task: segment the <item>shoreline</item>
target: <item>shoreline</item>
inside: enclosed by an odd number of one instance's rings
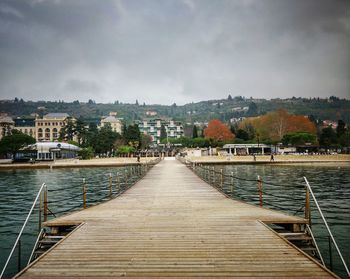
[[[301,164],[310,165],[335,165],[333,164],[350,165],[350,154],[339,154],[337,155],[274,155],[274,161],[270,161],[270,156],[266,155],[257,155],[255,161],[253,156],[220,156],[187,157],[183,158],[189,162],[200,164],[255,164],[288,165],[303,165]]]
[[[143,165],[152,161],[153,161],[159,157],[153,157],[141,158],[140,162],[137,162],[137,157],[133,158],[104,158],[84,160],[74,159],[53,161],[43,162],[38,162],[33,164],[27,163],[0,164],[0,170],[32,169],[46,169],[69,168],[87,168],[92,167],[90,168],[99,167],[118,167],[136,165]]]

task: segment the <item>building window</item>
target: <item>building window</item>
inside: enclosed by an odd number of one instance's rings
[[[56,139],[58,138],[58,132],[57,128],[54,128],[53,131],[53,138]]]
[[[38,131],[38,138],[42,138],[43,136],[43,132],[42,128],[39,128]]]
[[[51,129],[47,128],[45,130],[45,137],[46,139],[50,139],[50,130]]]

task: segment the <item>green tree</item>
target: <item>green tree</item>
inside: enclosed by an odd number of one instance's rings
[[[236,135],[236,137],[245,141],[249,140],[249,136],[248,132],[242,129],[238,129]]]
[[[161,141],[167,138],[167,133],[164,125],[162,123],[160,131],[160,141]]]
[[[28,145],[33,144],[35,143],[35,139],[32,137],[15,130],[13,130],[11,135],[4,136],[0,141],[0,154],[5,154],[3,155],[10,154],[12,158],[15,154],[17,152],[22,148]]]
[[[112,130],[110,123],[106,123],[100,130],[97,135],[95,144],[92,146],[97,153],[111,153],[114,146],[115,141],[120,137],[120,135]]]
[[[65,126],[61,129],[59,139],[62,140],[66,141],[73,140],[73,138],[76,133],[76,124],[70,119],[69,118]]]
[[[78,150],[78,155],[84,160],[93,158],[94,154],[94,151],[92,147],[90,146],[91,147],[83,148],[79,151]]]
[[[337,136],[336,132],[331,128],[333,127],[329,127],[322,129],[320,136],[320,140],[319,138],[320,145],[325,146],[330,146],[336,144],[337,144]]]
[[[347,130],[346,127],[346,123],[342,120],[338,120],[338,124],[336,129],[336,133],[338,138],[342,136],[346,131]]]
[[[258,109],[257,105],[253,102],[252,101],[249,105],[248,112],[247,110],[247,115],[252,116],[258,115]]]
[[[302,132],[296,132],[294,133],[289,133],[283,136],[282,141],[283,144],[286,145],[290,144],[293,145],[305,145],[306,143],[317,144],[317,139],[316,135],[310,133]]]
[[[193,128],[192,134],[192,138],[198,138],[198,130],[196,125],[194,125]]]
[[[133,124],[135,125],[130,125],[128,126],[124,136],[125,142],[129,145],[134,147],[135,148],[139,148],[141,141],[141,136],[139,128],[137,124]]]
[[[350,147],[350,131],[346,131],[345,133],[341,135],[339,139],[339,143],[344,147]]]

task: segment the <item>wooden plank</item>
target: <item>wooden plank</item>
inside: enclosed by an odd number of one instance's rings
[[[163,161],[151,170],[144,178],[118,198],[60,218],[46,222],[46,226],[54,226],[85,222],[61,242],[14,278],[106,278],[119,277],[144,278],[170,277],[175,278],[228,278],[337,278],[334,274],[325,269],[274,233],[262,223],[280,223],[301,224],[306,223],[305,219],[287,215],[270,209],[266,209],[229,199],[201,180],[183,165],[176,161]]]

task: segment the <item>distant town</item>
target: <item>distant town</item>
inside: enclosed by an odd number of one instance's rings
[[[251,99],[229,96],[226,100],[209,101],[181,106],[140,105],[137,100],[134,104],[97,104],[91,100],[85,104],[77,101],[72,103],[58,102],[26,102],[22,99],[6,100],[0,101],[0,151],[2,158],[20,159],[52,160],[62,158],[73,158],[79,155],[82,158],[91,158],[95,156],[123,156],[150,150],[161,152],[187,147],[192,148],[205,149],[218,147],[223,152],[236,155],[275,153],[348,153],[350,144],[349,115],[349,101],[331,97],[327,99],[305,99],[297,98],[278,100],[280,107],[276,107],[277,100]],[[302,111],[304,103],[309,103],[310,110],[316,114],[301,114],[295,112]],[[336,109],[335,118],[321,118],[325,113]],[[108,111],[105,115],[97,116],[107,108],[116,108],[120,110]],[[203,108],[207,108],[205,117],[201,116]],[[5,141],[10,139],[11,146]],[[14,142],[19,142],[16,147]]]

